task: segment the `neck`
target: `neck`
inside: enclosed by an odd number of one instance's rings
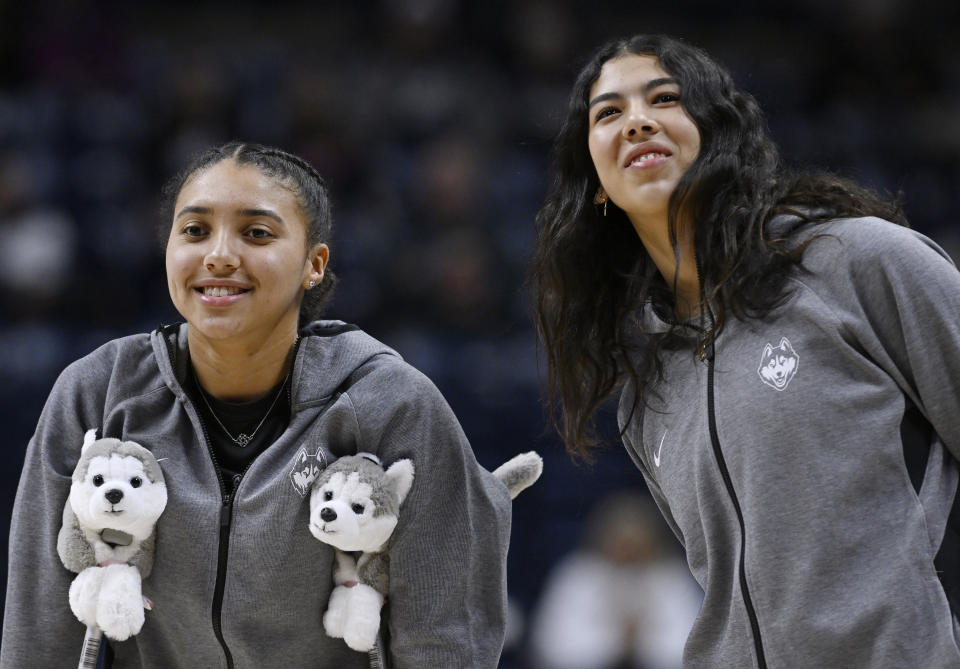
[[[188,331],[188,342],[193,368],[198,380],[207,393],[219,399],[230,401],[250,401],[262,397],[285,378],[292,364],[293,347],[297,336],[295,330],[283,335],[276,333],[262,341],[261,345],[256,347],[230,341],[210,340],[191,327]]]
[[[699,312],[700,298],[700,283],[696,260],[692,231],[688,226],[678,225],[678,240],[676,250],[670,240],[667,221],[663,220],[654,225],[630,218],[641,241],[666,283],[674,293],[677,316],[682,319],[690,318]],[[679,254],[679,263],[675,254]]]

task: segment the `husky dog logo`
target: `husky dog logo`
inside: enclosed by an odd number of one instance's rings
[[[311,454],[302,446],[296,456],[293,468],[290,473],[291,480],[295,489],[301,497],[305,497],[309,492],[313,483],[319,476],[321,472],[326,466],[326,461],[321,449],[317,449],[316,453]]]
[[[788,340],[784,336],[780,341],[779,345],[775,347],[768,343],[764,347],[758,372],[763,382],[779,391],[783,391],[795,375],[798,367],[799,357]]]

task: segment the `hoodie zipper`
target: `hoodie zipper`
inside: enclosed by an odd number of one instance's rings
[[[712,334],[712,325],[713,317],[708,308],[711,324],[707,339],[700,346],[700,360],[706,359],[708,366],[707,392],[709,433],[714,454],[727,491],[735,510],[740,530],[740,551],[738,569],[741,590],[752,633],[759,669],[767,669],[757,614],[749,591],[745,569],[746,533],[744,517],[720,444],[717,428],[715,405],[715,349]]]
[[[233,499],[239,481],[234,481],[234,487],[232,492],[227,492],[221,469],[213,450],[205,422],[201,413],[196,411],[203,435],[205,445],[213,463],[221,496],[221,506],[219,516],[219,527],[217,573],[211,611],[211,620],[214,634],[224,653],[228,669],[234,669],[232,655],[225,641],[222,631],[222,607],[226,576],[226,567],[229,545],[229,539],[232,521]]]
[[[745,572],[746,531],[743,513],[730,476],[720,444],[716,422],[714,381],[715,377],[715,321],[710,305],[703,303],[709,319],[709,326],[699,344],[697,354],[699,360],[708,362],[707,394],[709,431],[713,452],[727,491],[735,510],[740,530],[740,554],[738,564],[738,574],[745,607],[750,625],[759,669],[767,669],[757,614],[749,590]],[[695,268],[697,273],[698,285],[702,285],[701,277],[702,273],[699,254],[695,253]]]
[[[241,482],[252,462],[248,463],[241,473],[232,478],[232,491],[227,492],[220,465],[217,460],[201,413],[197,412],[202,428],[207,449],[215,468],[222,498],[222,504],[220,513],[217,573],[212,610],[212,622],[215,635],[224,652],[228,669],[234,669],[232,655],[225,641],[222,630],[222,608],[227,570],[230,532],[232,527],[233,505]],[[286,388],[288,404],[292,413],[292,377]],[[298,337],[295,343],[291,363],[291,372],[299,347],[301,339]]]
[[[220,465],[216,458],[202,414],[194,407],[203,435],[205,445],[213,463],[221,496],[221,505],[219,517],[219,536],[217,570],[214,594],[211,611],[211,617],[214,634],[224,653],[228,669],[235,669],[232,655],[225,641],[222,630],[222,607],[225,588],[230,531],[232,527],[233,503],[238,487],[250,464],[241,473],[232,480],[233,488],[231,492],[227,492]],[[164,337],[172,367],[175,370],[175,350],[168,338]],[[298,336],[295,342],[291,362],[291,374],[302,339]],[[292,388],[293,382],[291,378],[287,389],[288,403],[292,411]]]
[[[226,576],[226,570],[233,510],[233,501],[236,488],[230,493],[224,492],[224,486],[221,474],[208,439],[207,443],[208,451],[213,459],[221,486],[222,504],[220,511],[219,540],[216,582],[211,612],[212,622],[214,633],[223,650],[227,664],[228,669],[234,669],[232,655],[223,637],[222,626],[222,608]],[[204,432],[206,438],[206,428],[204,424]],[[240,481],[236,481],[237,486]]]
[[[232,493],[227,493],[220,466],[213,451],[206,424],[200,411],[193,407],[201,428],[204,443],[213,463],[221,498],[219,521],[218,557],[214,596],[211,609],[211,618],[214,634],[224,653],[228,669],[234,669],[233,659],[222,633],[222,604],[226,575],[226,565],[232,516]],[[172,369],[176,371],[176,351],[168,337],[164,336]],[[184,394],[184,401],[193,404],[181,387]],[[170,326],[162,328],[164,335]]]
[[[227,492],[220,465],[217,460],[201,413],[197,412],[202,428],[207,449],[215,468],[222,498],[222,504],[220,512],[220,525],[217,573],[212,610],[212,622],[215,635],[224,652],[228,669],[234,669],[232,655],[224,639],[222,629],[222,608],[227,570],[230,531],[232,527],[233,505],[241,482],[252,462],[248,463],[241,473],[232,478],[232,491]],[[295,341],[291,363],[291,375],[301,340],[299,335]],[[289,408],[292,413],[292,388],[293,382],[291,377],[286,389]]]

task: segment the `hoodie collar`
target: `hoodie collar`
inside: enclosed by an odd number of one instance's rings
[[[698,337],[707,329],[704,325],[702,315],[697,315],[681,323],[665,319],[658,311],[652,301],[648,300],[638,311],[637,318],[642,332],[648,334],[662,334],[674,329],[674,334],[684,337]]]
[[[389,355],[400,357],[397,352],[354,326],[338,321],[326,320],[311,323],[300,332],[301,339],[295,355],[291,377],[291,410],[295,411],[316,404],[326,402],[350,377],[357,369],[376,356]],[[181,401],[187,400],[183,385],[188,373],[189,355],[187,341],[188,326],[185,322],[161,327],[153,332],[151,338],[162,376],[169,387]]]

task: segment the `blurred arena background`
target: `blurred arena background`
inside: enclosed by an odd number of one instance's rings
[[[335,215],[332,266],[342,280],[329,316],[353,322],[392,346],[435,381],[459,417],[481,463],[491,469],[520,450],[537,448],[546,460],[543,479],[515,501],[509,579],[517,630],[500,666],[521,669],[531,666],[526,626],[555,564],[580,543],[589,511],[611,491],[642,488],[641,478],[620,447],[609,415],[611,448],[591,467],[573,466],[543,422],[536,348],[524,282],[536,211],[544,191],[549,149],[575,73],[592,47],[613,36],[668,31],[711,51],[760,100],[787,162],[827,167],[880,189],[903,192],[911,223],[960,257],[960,3],[875,0],[604,2],[405,0],[303,2],[0,2],[0,423],[4,428],[0,528],[5,535],[23,456],[48,390],[62,367],[109,339],[178,319],[168,301],[157,229],[160,187],[197,149],[234,138],[279,145],[309,158],[330,183]]]

